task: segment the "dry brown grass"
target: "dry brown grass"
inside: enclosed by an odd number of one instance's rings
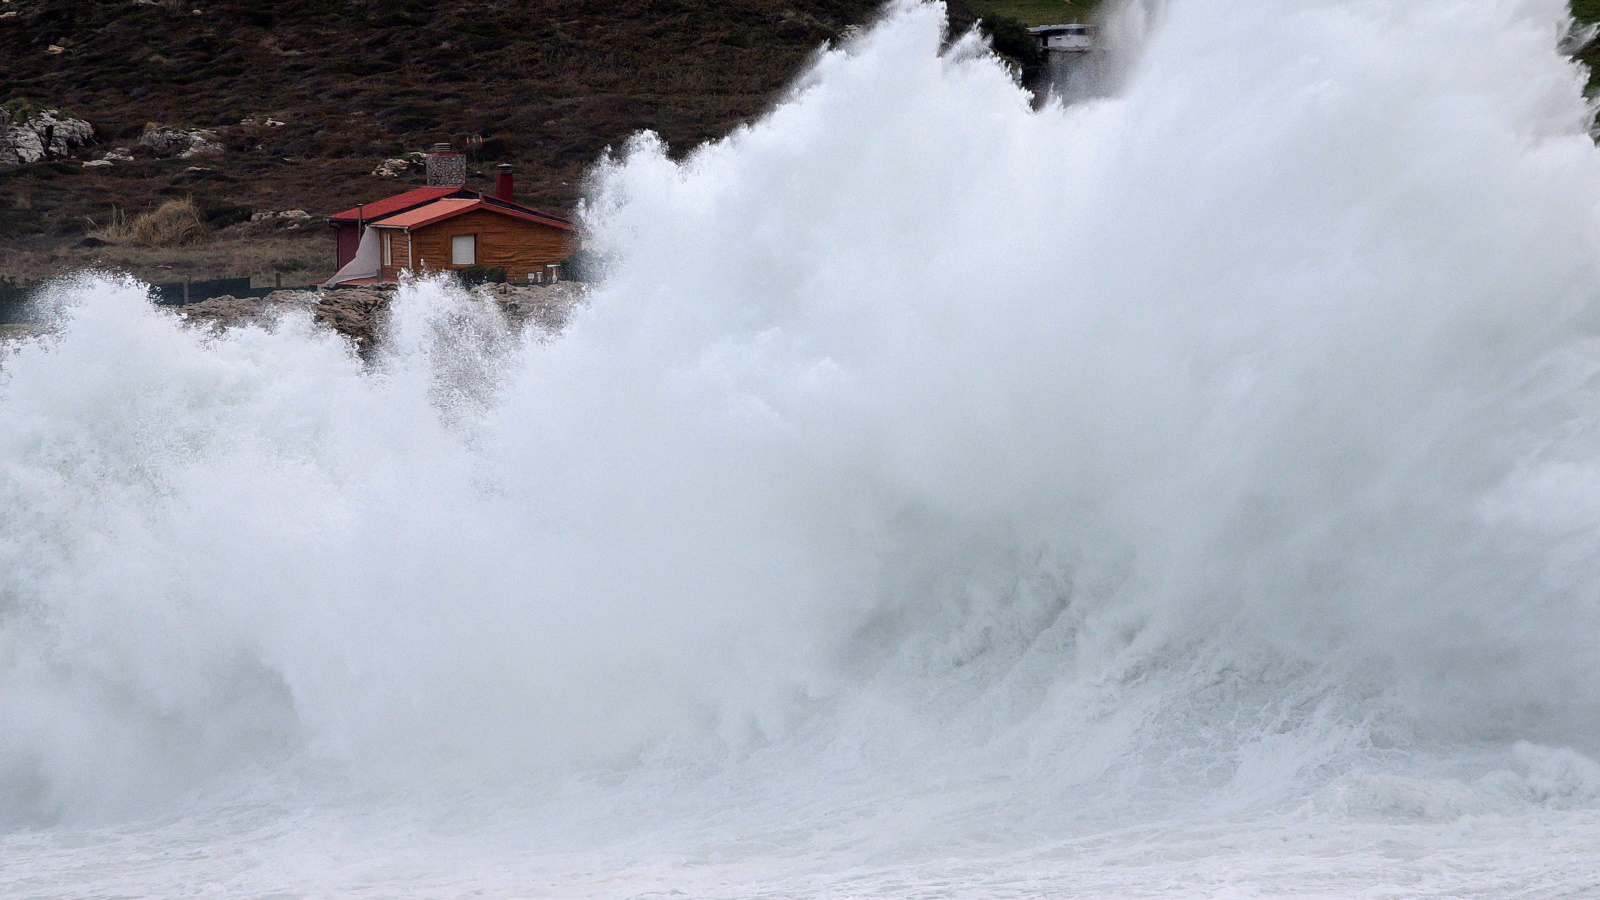
[[[173,199],[165,202],[155,209],[128,220],[121,210],[114,209],[110,221],[102,226],[97,225],[87,232],[89,236],[109,244],[167,248],[186,246],[197,243],[205,237],[207,229],[200,210],[191,199]]]
[[[86,233],[88,237],[110,244],[120,245],[131,242],[131,226],[121,209],[114,207],[109,220],[105,225],[98,224],[92,219],[87,219],[90,225]]]
[[[326,278],[334,269],[332,232],[325,228],[264,234],[256,233],[247,224],[212,232],[205,242],[178,247],[144,247],[131,242],[91,246],[64,246],[44,236],[13,241],[0,256],[0,283],[28,283],[83,269],[101,269],[127,272],[149,283],[177,283],[188,277],[196,281],[253,275],[257,287],[273,286],[280,275],[283,287],[306,285]]]

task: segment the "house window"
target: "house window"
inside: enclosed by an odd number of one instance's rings
[[[451,240],[452,266],[470,266],[476,264],[476,235],[454,235]]]
[[[392,232],[386,231],[382,231],[382,265],[388,267],[393,265],[392,238]]]

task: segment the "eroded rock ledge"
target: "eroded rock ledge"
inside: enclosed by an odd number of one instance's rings
[[[350,338],[364,354],[377,345],[384,320],[395,294],[394,289],[366,288],[345,288],[331,291],[283,290],[258,298],[218,297],[175,308],[175,312],[192,323],[223,328],[259,321],[285,310],[300,308],[308,310],[316,322]],[[547,286],[492,284],[473,289],[476,293],[497,303],[509,323],[517,327],[530,325],[551,334],[562,329],[573,309],[586,296],[583,283],[565,282]]]

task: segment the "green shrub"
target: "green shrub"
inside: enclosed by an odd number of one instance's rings
[[[4,110],[10,122],[19,125],[26,124],[35,116],[42,112],[43,108],[25,98],[15,98],[0,105],[0,109]]]
[[[487,283],[505,283],[507,279],[507,270],[503,267],[485,267],[478,265],[473,265],[455,271],[456,278],[465,286],[470,288]]]
[[[1021,70],[1022,79],[1025,84],[1032,82],[1040,72],[1043,61],[1037,40],[1020,20],[1002,15],[987,15],[980,21],[980,27],[989,38],[996,53],[1017,63]]]
[[[250,221],[254,210],[250,206],[234,205],[221,206],[207,207],[202,210],[203,218],[208,226],[218,229]]]
[[[594,254],[586,250],[580,249],[561,263],[561,275],[564,280],[583,282],[599,281],[603,276],[603,261]]]

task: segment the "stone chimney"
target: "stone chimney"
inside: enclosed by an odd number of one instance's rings
[[[466,182],[466,160],[464,156],[455,153],[449,143],[435,143],[432,152],[426,156],[426,182],[428,186],[440,186],[463,187]]]
[[[514,180],[513,169],[511,165],[503,163],[497,166],[496,195],[497,199],[508,202],[514,202]]]

